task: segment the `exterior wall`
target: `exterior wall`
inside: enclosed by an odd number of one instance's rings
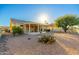
[[[10,32],[12,32],[12,27],[15,26],[21,26],[19,24],[11,22],[13,21],[11,19],[10,21]]]
[[[31,32],[37,32],[38,30],[38,28],[37,24],[31,24],[30,26]]]
[[[10,20],[10,32],[12,32],[12,20]]]

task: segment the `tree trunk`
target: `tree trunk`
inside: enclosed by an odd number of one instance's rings
[[[69,28],[64,28],[64,32],[66,33],[68,29]]]
[[[65,28],[64,32],[66,33],[67,31]]]

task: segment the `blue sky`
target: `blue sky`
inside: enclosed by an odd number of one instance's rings
[[[37,21],[39,16],[39,14],[47,14],[49,18],[48,17],[49,23],[55,22],[54,21],[54,20],[61,16],[62,16],[66,14],[74,14],[79,15],[79,5],[75,4],[69,4],[71,5],[67,4],[62,5],[64,4],[48,4],[50,5],[42,4],[0,4],[0,25],[7,26],[9,26],[10,18],[14,18],[28,21]]]

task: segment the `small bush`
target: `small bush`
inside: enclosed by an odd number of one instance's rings
[[[17,34],[21,35],[22,33],[23,35],[23,29],[19,27],[14,26],[12,30],[13,30],[13,35],[15,36]]]
[[[51,43],[55,42],[54,37],[50,35],[46,36],[47,35],[42,35],[44,36],[40,37],[38,41],[46,44],[53,44]]]

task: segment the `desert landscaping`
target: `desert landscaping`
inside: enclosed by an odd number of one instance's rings
[[[7,37],[2,39],[5,39],[2,43],[0,39],[0,54],[4,54],[5,56],[5,54],[18,55],[75,55],[79,54],[79,47],[78,49],[79,41],[79,35],[72,34],[66,33],[54,33],[54,35],[56,42],[55,42],[51,44],[46,44],[40,43],[39,44],[38,39],[40,35],[41,34],[37,35],[31,35],[33,34],[28,35],[24,35],[12,37]],[[28,39],[29,38],[31,39]]]

